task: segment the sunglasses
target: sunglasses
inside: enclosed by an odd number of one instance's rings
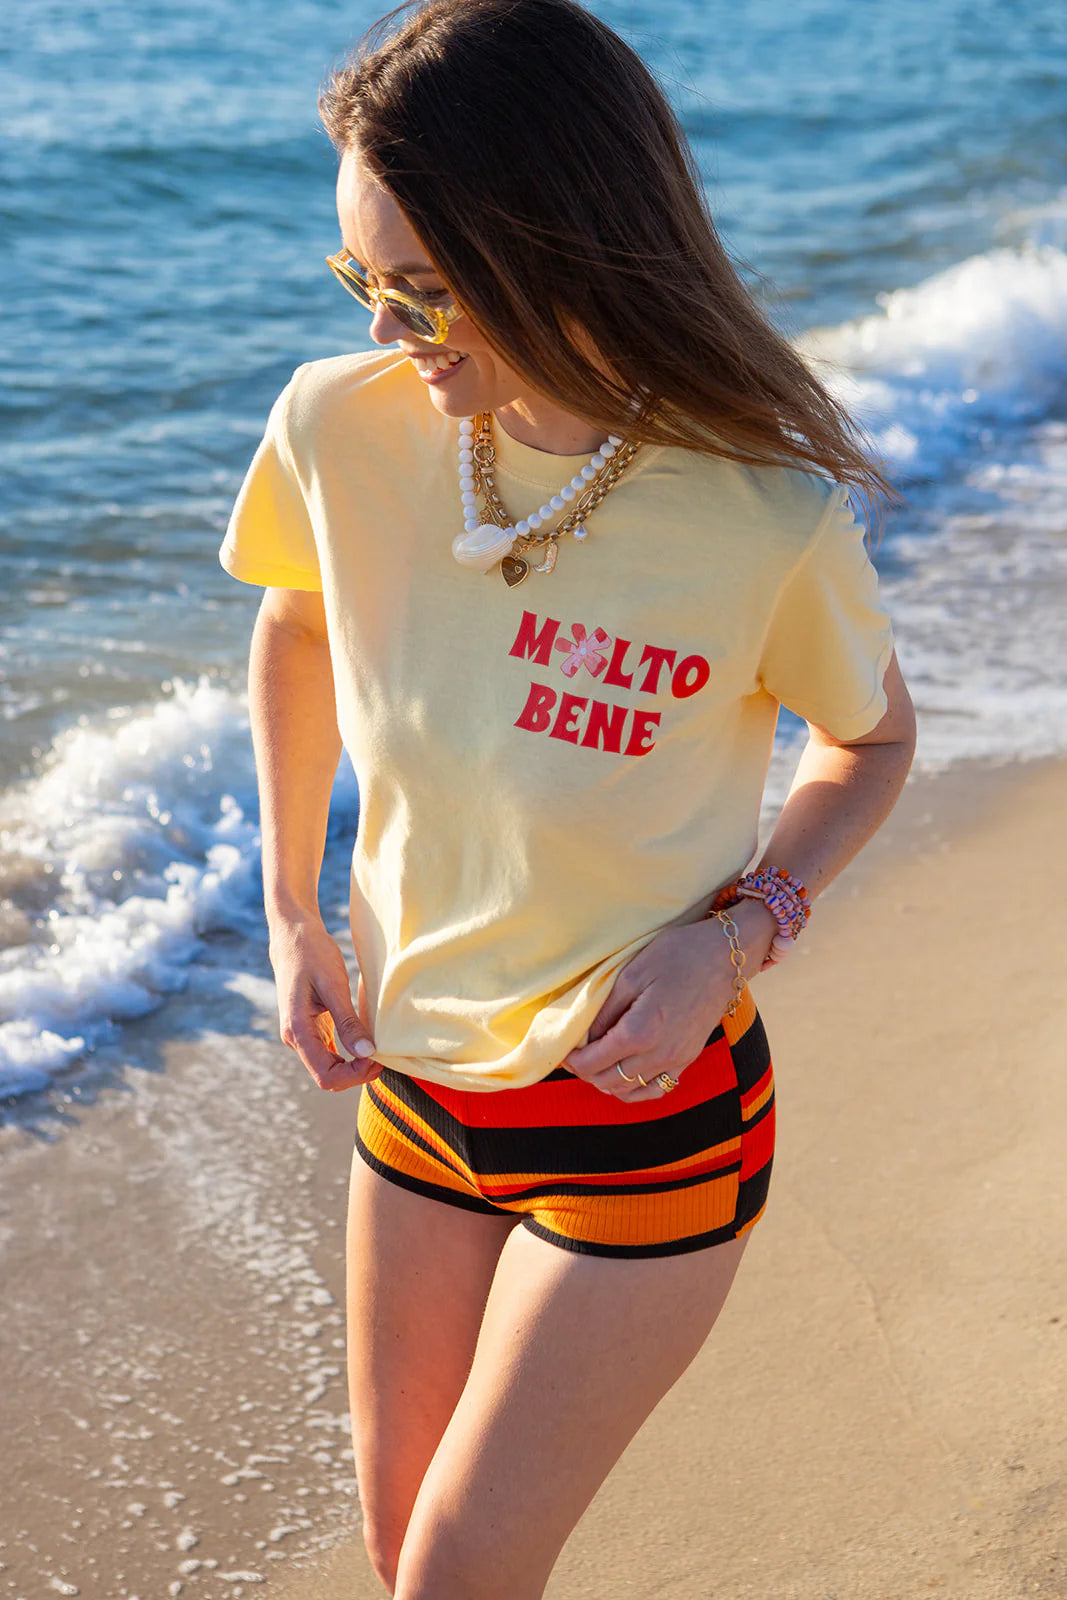
[[[379,304],[386,304],[396,320],[418,337],[432,343],[443,343],[447,338],[450,325],[465,313],[454,303],[443,307],[429,304],[413,296],[397,290],[381,290],[371,285],[348,250],[342,250],[325,258],[327,264],[344,287],[365,307],[373,311]]]

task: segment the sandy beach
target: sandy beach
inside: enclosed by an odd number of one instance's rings
[[[460,322],[435,349],[476,356],[449,394],[413,376],[412,406],[337,388],[335,417],[278,398],[414,335],[348,295],[323,258],[346,241],[373,276],[405,261],[337,200],[338,154],[318,111],[327,78],[382,16],[376,5],[185,0],[82,6],[19,0],[5,8],[0,88],[3,218],[0,581],[0,1600],[382,1600],[361,1544],[345,1378],[344,1223],[357,1094],[324,1095],[281,1041],[262,905],[262,817],[249,699],[252,637],[265,586],[322,574],[341,657],[358,677],[381,646],[383,694],[412,682],[390,736],[445,735],[470,684],[489,693],[501,663],[471,592],[448,607],[462,500],[450,470],[435,485],[441,411],[473,414],[509,389],[495,357],[554,320],[608,330],[629,390],[666,392],[667,336],[706,379],[706,417],[753,416],[729,375],[763,395],[836,483],[848,462],[780,403],[807,366],[900,501],[855,490],[919,726],[917,765],[888,824],[825,894],[793,960],[753,981],[775,1060],[778,1144],[768,1203],[718,1327],[614,1470],[559,1557],[547,1600],[1067,1600],[1067,940],[1061,835],[1067,804],[1067,7],[1059,3],[888,6],[776,0],[726,13],[690,0],[589,6],[659,81],[719,239],[713,254],[796,356],[759,377],[766,340],[708,318],[699,262],[668,292],[676,183],[650,180],[645,94],[616,94],[586,49],[540,51],[547,12],[527,5],[510,66],[504,34],[480,38],[516,92],[454,95],[416,242],[442,241],[471,185],[441,291],[476,310],[494,284],[488,232],[512,238],[497,289],[539,250],[523,327],[479,358]],[[653,514],[616,542],[610,500],[573,570],[523,588],[651,649],[647,676],[657,685],[689,602],[701,661],[709,607],[742,638],[732,595],[773,496],[754,466],[729,475],[745,504],[710,490],[683,570],[666,571],[662,519],[690,527],[680,462],[659,461]],[[797,689],[813,626],[796,608],[820,562],[799,560],[764,619],[758,664],[785,696],[764,804],[783,796],[811,704]],[[357,693],[330,805],[320,904],[357,980],[346,905],[360,803],[385,745],[355,732]],[[506,519],[527,515],[538,472],[506,478],[507,430],[567,449],[580,440],[515,393],[494,431]],[[236,582],[219,551],[254,459],[264,466],[255,541],[278,546],[258,581]],[[455,799],[449,773],[478,771],[476,741],[460,737],[442,762],[415,754],[402,798]],[[439,35],[421,70],[382,78],[396,115],[452,72]],[[463,141],[491,156],[493,222],[475,158],[445,170]],[[551,103],[556,66],[591,91]],[[552,138],[572,113],[581,132],[551,158]]]
[[[778,1084],[779,1144],[767,1215],[757,1228],[730,1301],[707,1346],[631,1446],[565,1549],[547,1592],[552,1600],[927,1600],[993,1600],[1067,1596],[1067,1322],[1063,1139],[1067,1110],[1063,822],[1067,764],[1037,762],[913,777],[886,828],[824,895],[796,957],[754,987],[770,1035]],[[320,1095],[278,1039],[269,972],[219,996],[207,959],[167,1009],[126,1029],[121,1047],[101,1054],[92,1104],[46,1108],[1,1130],[0,1177],[4,1383],[0,1592],[26,1600],[55,1593],[118,1600],[271,1594],[281,1600],[368,1600],[381,1594],[359,1546],[343,1382],[343,1209],[355,1100]]]

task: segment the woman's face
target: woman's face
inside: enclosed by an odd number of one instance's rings
[[[451,323],[445,344],[424,342],[395,318],[387,305],[377,306],[370,327],[372,340],[381,345],[395,343],[412,361],[439,412],[458,418],[534,399],[535,393],[488,345],[467,315]],[[349,151],[342,157],[337,186],[337,207],[343,243],[378,287],[395,288],[445,306],[453,299],[395,199],[368,174],[356,153]]]

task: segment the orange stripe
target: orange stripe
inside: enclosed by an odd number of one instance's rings
[[[756,1006],[749,986],[745,982],[743,996],[734,1015],[724,1014],[721,1020],[727,1042],[731,1045],[737,1042],[752,1025],[756,1017]]]
[[[462,1169],[472,1188],[477,1188],[473,1171],[458,1152],[438,1133],[405,1103],[387,1089],[376,1083],[375,1088],[382,1100],[387,1102],[390,1110],[410,1130],[429,1144],[441,1157],[449,1158]]]
[[[543,1172],[496,1174],[481,1179],[480,1186],[483,1193],[489,1197],[541,1183],[570,1182],[597,1187],[623,1186],[633,1183],[654,1183],[659,1180],[713,1173],[717,1168],[736,1160],[741,1151],[741,1139],[737,1138],[723,1143],[686,1160],[652,1168],[601,1172]]]
[[[368,1151],[397,1172],[429,1182],[458,1193],[469,1195],[474,1193],[473,1188],[451,1169],[426,1152],[409,1145],[393,1130],[388,1130],[383,1137],[376,1137],[374,1131],[366,1138],[361,1128],[361,1136]]]
[[[774,1082],[770,1068],[751,1090],[741,1097],[741,1103],[743,1120],[747,1122],[751,1121],[768,1101],[774,1092]]]
[[[658,1244],[679,1238],[701,1234],[730,1223],[736,1211],[739,1175],[731,1173],[690,1190],[675,1191],[666,1195],[595,1199],[579,1196],[539,1196],[534,1203],[516,1202],[512,1209],[535,1212],[538,1222],[559,1234],[585,1242],[620,1245]]]
[[[404,1118],[409,1128],[430,1143],[440,1159],[408,1141],[403,1132],[388,1121],[368,1096],[362,1096],[356,1125],[368,1149],[409,1176],[426,1178],[426,1168],[433,1174],[432,1181],[460,1192],[479,1194],[473,1171],[448,1144],[410,1113]],[[390,1108],[402,1117],[409,1110],[386,1091],[378,1090],[390,1103]],[[461,1168],[459,1175],[453,1170],[453,1166]],[[364,1121],[364,1104],[367,1109]]]

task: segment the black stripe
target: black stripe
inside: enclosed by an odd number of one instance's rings
[[[630,1124],[587,1124],[541,1127],[477,1128],[477,1159],[470,1162],[472,1169],[483,1175],[523,1172],[572,1174],[634,1171],[687,1159],[742,1135],[739,1092],[733,1087],[679,1113]],[[463,1154],[471,1132],[412,1079],[386,1070],[380,1080],[449,1146]]]
[[[500,1216],[504,1214],[499,1208],[472,1195],[466,1195],[413,1177],[390,1166],[371,1153],[357,1133],[355,1141],[356,1148],[362,1158],[372,1170],[398,1186],[436,1201],[485,1215]]]
[[[520,1224],[536,1236],[573,1253],[597,1255],[631,1259],[687,1253],[729,1241],[736,1237],[737,1226],[733,1223],[708,1232],[653,1244],[628,1246],[608,1244],[572,1238],[552,1231],[525,1215]]]
[[[739,1229],[757,1215],[767,1198],[774,1157],[770,1157],[761,1169],[740,1183],[735,1218],[736,1225]]]
[[[750,1091],[762,1078],[771,1062],[769,1044],[762,1020],[758,1012],[746,1031],[730,1047],[731,1054],[740,1092],[744,1094]]]
[[[723,1176],[741,1172],[741,1163],[740,1159],[729,1164],[701,1174],[656,1182],[602,1185],[549,1180],[520,1191],[510,1191],[494,1203],[505,1208],[519,1201],[542,1195],[573,1195],[596,1199],[618,1195],[657,1194],[698,1186]]]
[[[745,1134],[758,1125],[763,1118],[769,1114],[774,1104],[775,1097],[773,1090],[765,1102],[756,1113],[745,1121],[743,1125]]]
[[[443,1155],[385,1103],[375,1091],[373,1082],[366,1086],[369,1098],[379,1115],[402,1134],[422,1152],[431,1156],[465,1182],[470,1182],[467,1174],[457,1162]],[[456,1157],[457,1153],[450,1145],[450,1154]]]

